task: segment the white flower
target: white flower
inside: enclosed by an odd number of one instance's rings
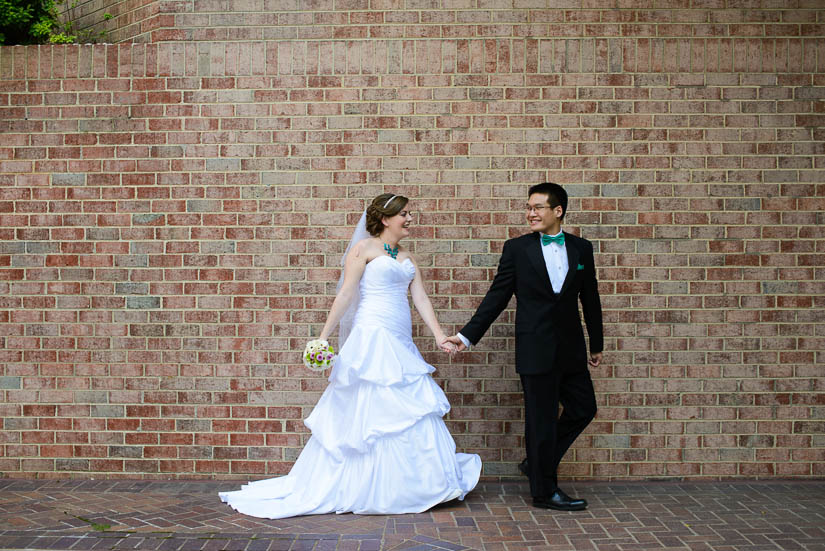
[[[335,357],[333,349],[326,340],[320,339],[316,339],[308,342],[303,353],[303,361],[305,366],[310,369],[320,371],[325,369],[331,365]]]

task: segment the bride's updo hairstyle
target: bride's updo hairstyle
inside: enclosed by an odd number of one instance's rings
[[[382,221],[383,217],[392,217],[398,214],[407,204],[409,200],[403,196],[390,193],[385,193],[376,197],[366,209],[366,228],[370,235],[376,237],[383,231],[384,227]]]

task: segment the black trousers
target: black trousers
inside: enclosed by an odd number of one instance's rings
[[[565,369],[557,363],[553,373],[538,375],[520,375],[523,388],[525,408],[525,436],[531,492],[533,497],[549,497],[557,488],[557,468],[563,456],[575,440],[593,419],[597,410],[594,388],[586,365]],[[559,417],[559,403],[564,409]]]

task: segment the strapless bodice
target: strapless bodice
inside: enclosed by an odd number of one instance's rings
[[[409,286],[415,275],[415,264],[408,258],[400,262],[388,256],[379,256],[369,262],[366,266],[359,285],[360,301],[353,325],[380,325],[394,332],[400,332],[406,335],[411,335],[411,315],[407,295]]]

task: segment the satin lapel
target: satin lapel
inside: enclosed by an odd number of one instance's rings
[[[569,239],[569,235],[565,231],[566,241],[566,248],[568,260],[568,271],[563,284],[560,294],[565,292],[575,276],[577,270],[580,254],[578,248],[573,244],[572,239]]]
[[[538,232],[533,233],[534,238],[527,246],[527,255],[540,277],[544,285],[551,286],[549,276],[541,247],[540,236]]]

